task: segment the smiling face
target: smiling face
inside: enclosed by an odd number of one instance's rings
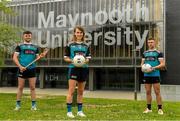
[[[75,36],[77,41],[82,41],[82,39],[84,35],[84,34],[81,30],[80,31],[77,27],[74,34]]]
[[[156,44],[154,39],[149,39],[147,42],[149,50],[150,49],[155,49],[155,46]]]
[[[74,38],[73,36],[74,40],[75,41],[79,42],[84,41],[84,39],[85,33],[83,28],[79,26],[78,26],[74,28]]]
[[[32,34],[23,34],[23,40],[28,43],[31,42],[32,36]]]

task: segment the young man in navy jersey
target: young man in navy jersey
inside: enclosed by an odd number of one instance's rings
[[[40,58],[45,56],[44,53],[43,53],[39,55],[39,50],[37,46],[31,43],[32,35],[33,34],[29,31],[25,31],[24,33],[23,31],[23,40],[24,42],[18,45],[15,50],[13,57],[14,64],[15,63],[18,67],[18,88],[16,100],[16,105],[15,110],[20,110],[21,106],[21,99],[23,91],[25,80],[28,79],[29,81],[29,85],[31,94],[31,98],[32,102],[31,110],[37,110],[36,103],[35,85],[36,83],[36,67],[35,63],[31,64],[30,66],[26,68],[27,65],[37,58]]]
[[[146,91],[147,107],[144,111],[143,113],[148,113],[152,112],[151,107],[152,98],[151,93],[152,86],[153,86],[156,97],[156,99],[158,107],[158,114],[163,115],[162,104],[162,100],[160,92],[160,69],[164,67],[165,66],[165,62],[163,56],[163,55],[160,51],[156,50],[156,44],[155,39],[151,38],[150,38],[147,40],[148,50],[143,53],[142,61],[141,62],[141,67],[144,64],[150,64],[152,67],[146,72],[144,72],[144,76],[143,83],[144,81]]]
[[[73,94],[77,83],[78,88],[77,91],[77,100],[78,110],[77,115],[81,117],[85,117],[86,116],[82,110],[83,105],[83,94],[85,86],[85,82],[88,76],[88,65],[87,65],[91,56],[90,51],[88,45],[84,42],[85,32],[83,28],[79,26],[78,26],[74,28],[74,33],[72,41],[69,43],[65,50],[64,60],[69,63],[69,71],[68,75],[69,79],[69,87],[66,102],[67,100],[67,116],[71,118],[73,118],[75,117],[72,112],[72,100]],[[74,65],[73,64],[73,57],[77,55],[81,55],[85,57],[85,64],[81,67],[77,67]]]

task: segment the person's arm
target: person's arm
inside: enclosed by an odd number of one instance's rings
[[[141,61],[141,68],[142,66],[145,62],[145,58],[144,53]],[[151,68],[147,70],[146,73],[149,73],[153,71],[153,68]]]
[[[156,69],[160,69],[164,67],[165,67],[165,61],[162,53],[160,53],[158,57],[158,59],[160,63],[160,64],[152,68],[155,70]]]
[[[143,52],[141,62],[141,68],[144,63],[145,61],[145,57]]]
[[[144,63],[145,59],[143,57],[141,60],[141,67]]]
[[[36,59],[40,59],[41,57],[39,54],[39,47],[36,52]]]
[[[73,63],[73,60],[68,57],[64,57],[64,61],[65,61],[69,63]]]
[[[36,52],[36,59],[38,59],[42,58],[46,56],[49,50],[50,49],[44,49],[44,51],[43,52],[39,54],[39,47]]]
[[[160,63],[159,65],[153,67],[148,71],[151,72],[157,69],[161,69],[161,68],[165,67],[165,62],[163,56],[163,55],[164,54],[160,53],[159,52],[158,59]]]
[[[70,49],[69,44],[65,49],[64,61],[68,62],[69,63],[73,63],[73,61],[74,60],[70,59]]]
[[[26,68],[22,66],[19,62],[18,55],[19,57],[20,47],[18,46],[17,45],[16,50],[13,55],[13,60],[16,65],[17,65],[20,70],[21,71],[25,71],[26,69]]]
[[[90,48],[88,47],[87,53],[86,54],[86,58],[85,63],[89,63],[89,61],[91,58]]]

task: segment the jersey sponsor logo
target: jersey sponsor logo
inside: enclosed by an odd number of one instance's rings
[[[78,77],[74,75],[71,75],[71,79],[72,78],[76,79]]]
[[[24,50],[24,53],[27,54],[34,54],[36,53],[32,50]]]
[[[74,55],[80,55],[85,56],[85,52],[83,51],[74,51]]]
[[[19,78],[20,77],[24,76],[22,74],[18,74]]]
[[[146,57],[146,60],[149,61],[155,61],[155,57],[151,57],[153,56],[149,57]]]

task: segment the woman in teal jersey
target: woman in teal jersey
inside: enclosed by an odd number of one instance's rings
[[[86,116],[83,112],[82,110],[83,98],[83,94],[85,86],[85,82],[87,78],[88,74],[88,65],[89,60],[91,57],[88,45],[84,43],[85,32],[83,28],[79,26],[78,26],[74,28],[74,33],[72,41],[68,44],[65,50],[65,53],[64,60],[69,63],[69,71],[68,75],[69,79],[69,87],[66,102],[67,100],[67,116],[71,118],[73,118],[75,117],[72,112],[72,102],[73,94],[75,90],[76,85],[76,83],[78,87],[77,90],[77,100],[78,110],[77,115],[81,117],[85,117]],[[77,67],[73,65],[73,57],[77,55],[81,55],[85,57],[85,64],[81,67]]]

